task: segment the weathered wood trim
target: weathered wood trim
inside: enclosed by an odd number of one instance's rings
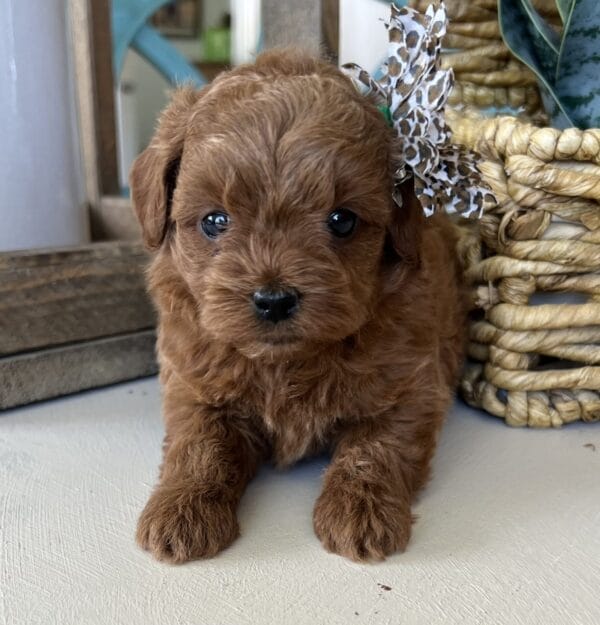
[[[101,193],[99,174],[98,149],[96,138],[95,100],[95,94],[91,39],[89,34],[91,30],[91,15],[88,0],[67,0],[68,13],[70,25],[70,34],[74,63],[75,85],[79,130],[81,155],[85,184],[86,198],[88,203],[93,206],[98,204]]]
[[[99,206],[91,207],[90,216],[92,237],[94,241],[141,241],[141,229],[129,198],[118,196],[105,196],[100,199]]]
[[[114,93],[114,80],[112,66],[111,0],[91,0],[91,29],[90,34],[91,40],[95,93],[96,139],[98,147],[100,184],[102,196],[117,194],[120,188],[117,149],[117,138],[116,117]]]
[[[10,354],[152,328],[155,323],[155,313],[145,289],[144,272],[148,259],[140,244],[121,242],[117,243],[99,243],[71,249],[54,249],[0,254],[0,355]]]
[[[29,353],[0,358],[0,409],[4,409],[96,387],[155,374],[157,369],[154,353],[155,347],[155,333],[150,330],[52,348]]]
[[[337,64],[339,59],[339,8],[340,0],[322,0],[322,28],[324,43],[325,53],[330,60]]]
[[[120,243],[100,243],[69,249],[33,250],[0,254],[0,409],[156,372],[154,337],[155,313],[145,289],[144,270],[148,259],[139,242],[140,232],[129,201],[122,198],[112,198],[119,190],[110,27],[110,0],[67,0],[81,150],[86,196],[86,208],[90,208],[94,239],[128,240]]]
[[[102,195],[116,194],[119,190],[116,129],[112,67],[112,48],[110,30],[110,7],[109,0],[67,0],[73,54],[80,137],[80,144],[84,173],[87,201],[92,206],[97,206]]]

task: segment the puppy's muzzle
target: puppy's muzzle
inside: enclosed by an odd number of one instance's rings
[[[276,323],[287,320],[295,314],[299,307],[299,293],[293,289],[288,289],[284,290],[278,289],[260,289],[254,293],[252,297],[254,308],[258,317],[264,320]]]

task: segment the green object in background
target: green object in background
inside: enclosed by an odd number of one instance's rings
[[[499,23],[503,39],[513,54],[536,74],[545,108],[554,126],[562,129],[573,126],[583,129],[600,127],[600,0],[555,0],[563,25],[561,33],[545,21],[535,9],[531,0],[498,0]]]
[[[210,62],[227,62],[230,60],[231,40],[231,31],[227,28],[212,28],[205,31],[202,38],[203,44],[203,60]]]

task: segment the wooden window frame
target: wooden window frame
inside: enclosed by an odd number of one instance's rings
[[[144,272],[148,258],[140,242],[140,232],[129,199],[118,196],[119,190],[110,29],[109,0],[68,0],[81,154],[92,242],[86,245],[60,249],[36,249],[0,253],[0,410],[11,407],[156,373],[154,310],[145,289]]]
[[[110,0],[68,0],[81,154],[92,243],[74,248],[0,252],[0,410],[32,402],[156,373],[155,346],[155,313],[144,286],[144,272],[148,259],[140,241],[140,230],[129,199],[119,196],[116,123],[110,25]],[[332,60],[337,60],[339,11],[338,0],[262,0],[264,43],[293,43],[322,52]],[[312,20],[310,27],[298,28],[303,19]]]

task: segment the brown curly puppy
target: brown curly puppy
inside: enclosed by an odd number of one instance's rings
[[[132,195],[147,246],[156,251],[149,273],[150,288],[160,314],[158,350],[163,388],[166,434],[160,480],[139,520],[137,542],[159,559],[175,562],[216,555],[239,535],[236,508],[243,491],[261,463],[271,457],[281,467],[327,447],[333,454],[314,513],[314,530],[327,549],[356,560],[380,559],[406,546],[411,530],[411,501],[427,479],[437,434],[451,399],[463,349],[463,311],[452,227],[444,215],[425,219],[409,182],[404,185],[402,209],[392,202],[392,173],[395,167],[394,138],[382,115],[337,68],[296,51],[276,51],[263,54],[255,63],[224,74],[203,90],[181,89],[163,115],[151,146],[136,160],[131,175]]]

